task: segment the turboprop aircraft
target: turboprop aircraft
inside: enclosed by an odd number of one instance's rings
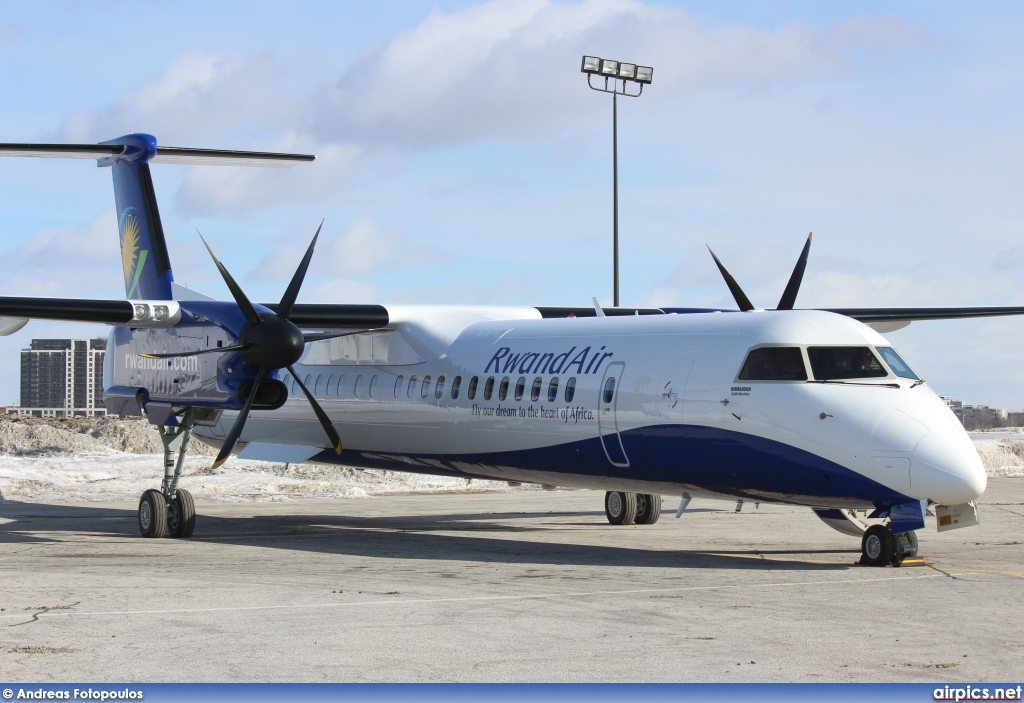
[[[163,147],[151,135],[133,134],[99,144],[0,144],[0,155],[91,158],[112,171],[127,299],[99,300],[0,297],[0,333],[11,334],[33,318],[111,324],[104,366],[104,404],[111,415],[143,415],[161,434],[165,453],[162,488],[146,490],[139,500],[138,523],[143,537],[191,537],[195,523],[195,502],[179,480],[191,436],[220,448],[214,468],[240,447],[242,457],[292,462],[339,463],[355,467],[604,490],[606,517],[612,524],[652,524],[659,519],[663,494],[681,497],[677,518],[694,496],[807,506],[833,528],[861,538],[862,563],[883,566],[917,554],[916,531],[934,511],[939,531],[979,524],[975,501],[987,487],[982,464],[959,420],[875,328],[888,332],[917,320],[1024,314],[1024,308],[930,308],[794,309],[812,238],[806,244],[776,310],[756,309],[718,258],[714,258],[740,310],[611,308],[507,306],[381,306],[296,302],[319,235],[318,229],[279,303],[253,304],[207,243],[207,248],[234,300],[215,301],[174,284],[149,166],[150,162],[286,166],[313,160],[314,156]]]

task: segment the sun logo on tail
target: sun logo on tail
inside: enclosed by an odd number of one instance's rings
[[[125,281],[127,297],[132,297],[138,288],[140,275],[143,269],[149,250],[140,250],[140,223],[134,207],[127,207],[120,217],[119,226],[121,243],[122,265]]]

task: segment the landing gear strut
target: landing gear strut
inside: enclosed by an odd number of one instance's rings
[[[606,516],[609,522],[614,525],[643,524],[654,524],[660,516],[662,504],[662,497],[658,495],[621,492],[607,492],[605,500]]]
[[[209,412],[189,407],[180,417],[178,427],[157,426],[164,449],[164,476],[160,490],[150,489],[144,492],[139,500],[138,521],[141,536],[149,538],[159,538],[167,535],[178,538],[187,538],[192,535],[195,524],[195,507],[193,498],[187,490],[178,487],[189,442],[193,428],[201,420],[208,420]]]

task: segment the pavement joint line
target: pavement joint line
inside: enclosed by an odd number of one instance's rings
[[[895,576],[866,579],[854,579],[704,586],[687,586],[657,589],[640,589],[605,591],[507,595],[464,597],[375,600],[335,603],[284,604],[278,605],[164,609],[85,612],[44,610],[36,613],[38,621],[61,616],[70,617],[92,616],[186,614],[195,613],[263,611],[272,610],[288,610],[388,605],[392,606],[443,603],[460,603],[573,598],[616,595],[636,595],[660,593],[726,590],[760,588],[872,583],[902,580],[915,580],[937,578],[938,574],[913,576]],[[24,618],[26,613],[13,613],[8,615],[0,615],[0,619]]]

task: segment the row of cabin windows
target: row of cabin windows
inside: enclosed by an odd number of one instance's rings
[[[349,394],[348,382],[352,379],[351,394],[356,397],[364,397],[364,390],[368,391],[368,397],[378,398],[379,376],[374,374],[366,383],[364,375],[347,374],[326,376],[307,374],[302,383],[317,397],[341,397]],[[440,375],[435,380],[428,374],[420,380],[415,374],[406,382],[404,375],[399,375],[396,380],[394,390],[395,397],[419,398],[426,399],[431,395],[438,400],[444,397],[447,386],[451,399],[457,400],[461,393],[463,376],[456,376],[448,387],[445,375]],[[544,379],[539,376],[533,379],[529,392],[530,401],[538,401],[545,390]],[[552,377],[546,385],[546,397],[548,402],[554,402],[558,399],[560,382],[558,377]],[[497,399],[502,402],[508,398],[511,382],[510,377],[506,376],[498,382]],[[563,391],[563,398],[566,403],[572,403],[575,394],[576,378],[572,377],[566,381]],[[486,402],[494,396],[496,377],[490,376],[483,383],[482,397]],[[526,397],[527,378],[521,375],[514,386],[514,398],[518,401]],[[466,397],[470,400],[476,399],[480,378],[473,375],[467,384]],[[302,392],[297,379],[286,375],[283,380],[294,396]],[[605,395],[610,396],[612,389],[605,389]]]

